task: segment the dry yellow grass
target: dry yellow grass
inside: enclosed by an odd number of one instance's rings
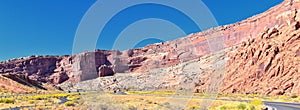
[[[189,110],[195,110],[199,109],[202,103],[203,99],[206,95],[204,94],[194,94],[191,98],[184,95],[168,91],[167,92],[161,91],[151,92],[131,91],[124,95],[115,95],[108,92],[94,92],[80,93],[69,93],[47,94],[41,94],[29,96],[20,96],[8,97],[14,99],[14,102],[4,103],[0,103],[0,109],[7,108],[13,108],[23,106],[36,106],[33,108],[40,109],[53,109],[57,110],[74,109],[78,110],[95,109],[106,109],[104,108],[123,110],[133,109],[162,110],[174,109]],[[214,110],[242,109],[255,110],[260,110],[263,106],[262,100],[267,100],[263,96],[255,95],[256,94],[249,95],[245,95],[234,94],[230,95],[219,95],[217,100],[214,101],[209,109]],[[60,104],[59,97],[66,97],[69,101],[64,104]],[[244,100],[248,100],[251,102],[227,101],[222,99]],[[290,97],[284,96],[278,96],[272,98],[278,98],[287,99]],[[295,101],[298,97],[294,96]]]

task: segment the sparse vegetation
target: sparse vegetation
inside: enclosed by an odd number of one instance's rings
[[[241,103],[236,107],[240,110],[245,110],[246,108],[246,104],[242,103]]]
[[[176,93],[172,91],[128,91],[125,93],[129,94],[144,95],[173,95]]]
[[[188,105],[188,110],[198,110],[199,109],[199,105],[190,105],[189,107]]]
[[[251,103],[252,105],[257,106],[263,105],[263,101],[258,99],[254,99],[256,100],[252,100]]]
[[[0,98],[0,103],[14,103],[16,101],[12,98]]]
[[[169,91],[133,91],[125,92],[129,95],[114,95],[109,91],[107,92],[96,92],[74,93],[62,93],[50,94],[24,95],[14,95],[7,98],[0,98],[0,109],[7,108],[13,108],[23,106],[27,106],[42,109],[79,109],[87,109],[92,106],[105,108],[134,110],[145,109],[175,109],[196,110],[200,108],[200,104],[203,100],[202,98],[206,97],[209,95],[196,93],[193,98],[186,98],[180,97],[186,94],[177,93]],[[271,98],[278,99],[282,98],[285,99],[298,99],[298,96],[275,96],[271,97],[267,96],[263,96],[255,94],[247,94],[249,95],[237,94],[225,95],[219,94],[217,100],[213,102],[212,106],[208,109],[213,110],[228,110],[232,109],[239,110],[259,110],[264,107],[263,101]],[[175,100],[178,102],[184,102],[188,101],[188,103],[186,104],[170,102],[170,99]],[[229,99],[236,100],[248,100],[247,102],[231,101]],[[59,98],[64,98],[66,102],[60,102],[63,101]],[[178,98],[172,96],[179,96]]]
[[[246,102],[230,101],[219,101],[219,104],[216,104],[211,107],[210,110],[261,110],[264,106],[263,104],[257,105],[252,104],[252,102]]]
[[[76,107],[76,103],[77,104],[80,97],[79,93],[58,93],[56,94],[46,94],[28,95],[16,95],[6,96],[10,98],[0,98],[0,109],[10,108],[21,107],[31,107],[43,109],[50,109],[53,107],[57,107],[54,109],[58,109],[60,108],[62,109],[66,107]],[[68,100],[65,102],[60,102],[62,101],[61,98],[65,98]]]
[[[68,101],[63,104],[66,106],[75,106],[75,103],[72,101]]]
[[[48,94],[40,95],[28,96],[29,99],[40,100],[45,100],[51,98],[58,98],[70,96],[73,96],[75,94],[60,93],[62,94]]]
[[[72,101],[80,99],[79,98],[79,96],[68,96],[67,99]]]

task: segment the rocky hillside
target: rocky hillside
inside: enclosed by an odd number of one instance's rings
[[[284,1],[283,3],[271,9],[265,13],[256,16],[236,24],[225,26],[199,33],[193,34],[187,37],[178,40],[166,42],[156,46],[161,47],[156,49],[159,53],[164,52],[162,49],[171,42],[178,44],[174,51],[174,55],[182,49],[183,53],[173,59],[169,64],[173,66],[161,66],[158,62],[157,66],[164,68],[150,70],[146,72],[136,71],[130,74],[118,74],[112,77],[100,78],[93,80],[77,83],[62,85],[65,88],[79,88],[97,90],[109,90],[116,88],[142,90],[153,90],[157,89],[180,90],[184,89],[188,90],[196,88],[194,92],[207,92],[207,89],[219,89],[223,93],[231,93],[252,94],[256,93],[268,95],[296,94],[300,94],[299,81],[299,60],[300,48],[299,37],[300,18],[298,11],[300,4],[298,1]],[[222,29],[218,32],[227,33],[222,35],[224,39],[227,49],[218,51],[208,49],[207,39],[210,37],[199,37],[207,32],[211,32],[210,34],[218,33],[217,29]],[[192,39],[198,39],[195,44],[185,43],[190,47],[185,50],[183,45],[177,46],[181,43]],[[156,60],[156,58],[147,56],[145,53],[140,56],[146,57],[145,61]],[[169,59],[171,51],[164,53]],[[132,53],[137,53],[145,47],[141,49],[137,49]],[[227,37],[232,38],[233,43],[226,39]],[[257,26],[251,27],[253,21]],[[137,68],[142,70],[143,65]],[[230,33],[227,31],[235,29]],[[200,45],[202,43],[206,44],[206,46]],[[133,54],[133,56],[138,56],[138,54]],[[202,49],[200,52],[197,48]],[[258,31],[254,33],[252,30]],[[146,63],[142,61],[140,64]],[[198,40],[201,38],[205,40]],[[162,54],[156,54],[158,56]],[[224,62],[224,68],[222,65]],[[152,46],[151,44],[148,48]],[[195,60],[190,60],[190,58]]]
[[[295,0],[294,1],[285,3],[290,5],[290,10],[276,16],[286,20],[286,23],[282,24],[277,24],[273,27],[267,28],[255,38],[242,43],[237,50],[233,52],[228,55],[230,60],[227,63],[226,69],[227,69],[223,87],[222,92],[229,93],[256,93],[272,95],[293,94],[300,94],[300,81],[299,83],[300,75],[300,28],[300,3]]]
[[[300,94],[300,40],[300,14],[293,10],[294,15],[297,20],[293,20],[290,25],[282,25],[265,30],[265,32],[261,34],[255,39],[250,40],[242,43],[236,51],[228,55],[230,60],[227,63],[227,69],[223,92],[228,93],[258,93],[275,95],[290,94]]]
[[[225,93],[253,94],[276,95],[281,95],[285,94],[287,95],[300,94],[300,84],[299,80],[300,76],[300,28],[300,16],[299,9],[300,3],[297,1],[292,1],[291,3],[286,1],[285,4],[290,4],[291,10],[282,13],[277,16],[283,18],[287,22],[280,24],[276,24],[272,27],[267,27],[256,37],[243,42],[236,47],[238,47],[236,50],[232,51],[227,54],[226,71],[224,71],[224,77],[219,78],[219,80],[224,80],[220,88],[220,92]],[[205,91],[208,87],[211,82],[209,77],[214,73],[211,73],[199,79],[203,83],[199,84],[197,91]]]
[[[106,84],[98,85],[102,88],[108,88],[107,83],[115,84],[115,73],[141,73],[140,76],[150,80],[135,80],[136,76],[131,80],[139,81],[131,85],[143,84],[147,85],[149,81],[152,82],[158,81],[151,78],[156,77],[158,78],[163,77],[171,81],[168,82],[160,82],[158,85],[169,87],[174,87],[180,85],[180,81],[189,82],[189,79],[198,79],[198,77],[202,77],[198,84],[194,85],[199,88],[197,91],[206,89],[209,80],[205,76],[212,74],[214,70],[208,71],[207,69],[212,67],[199,67],[202,72],[198,75],[197,72],[184,72],[178,76],[177,71],[190,65],[180,66],[186,62],[202,60],[200,64],[205,66],[205,62],[210,62],[225,61],[225,54],[220,57],[209,59],[202,59],[220,55],[214,55],[222,50],[231,51],[232,47],[239,45],[243,42],[239,48],[228,56],[228,61],[226,67],[226,75],[222,91],[226,93],[251,93],[258,91],[263,88],[263,91],[267,91],[265,94],[272,94],[297,93],[298,83],[293,81],[299,73],[296,66],[299,50],[298,34],[299,22],[298,10],[300,6],[299,0],[285,0],[284,2],[274,7],[263,13],[234,24],[227,25],[192,34],[176,40],[149,45],[145,47],[137,49],[126,50],[122,52],[113,50],[97,50],[70,56],[35,56],[5,61],[0,63],[0,74],[8,73],[25,74],[31,79],[47,83],[58,84],[66,82],[78,82],[97,78]],[[270,85],[256,85],[270,82],[275,83],[281,78],[280,73],[285,74],[284,77],[291,80],[285,80],[279,83],[288,87],[269,87],[265,90],[265,87]],[[162,69],[164,72],[156,71],[165,74],[161,75],[149,75],[156,69]],[[181,69],[170,70],[166,72],[164,68],[178,67],[178,65]],[[121,78],[123,82],[132,81]],[[124,83],[123,86],[130,86],[130,84]],[[247,90],[243,87],[254,87]],[[99,78],[98,77],[111,76],[106,78]],[[193,77],[188,76],[195,73]],[[112,78],[106,82],[107,78]],[[253,80],[254,76],[258,79]],[[274,77],[273,73],[276,73]]]
[[[44,87],[44,85],[43,85],[39,82],[32,80],[28,77],[24,75],[18,74],[4,74],[0,75],[0,94],[5,93],[7,94],[12,93],[32,93],[41,92],[49,89],[48,87]],[[49,87],[53,90],[56,89],[53,87]]]
[[[11,60],[0,63],[0,74],[11,73],[17,74],[21,74],[27,76],[31,79],[42,82],[47,82],[52,80],[49,78],[55,75],[55,71],[57,68],[57,63],[62,60],[63,57],[53,56],[31,56],[31,57],[16,59]]]

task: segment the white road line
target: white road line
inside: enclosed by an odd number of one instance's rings
[[[277,110],[277,108],[265,105],[268,109],[268,110]],[[271,109],[269,109],[269,108],[270,108]]]

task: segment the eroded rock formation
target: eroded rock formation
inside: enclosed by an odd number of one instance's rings
[[[237,46],[238,48],[234,51],[229,52],[228,56],[228,60],[226,64],[226,71],[224,71],[224,79],[220,76],[219,80],[225,80],[220,87],[220,92],[223,93],[254,94],[275,95],[287,95],[300,94],[300,81],[299,83],[300,73],[299,69],[300,67],[300,59],[299,55],[300,47],[300,37],[299,22],[300,18],[299,9],[300,3],[297,1],[285,1],[281,6],[289,6],[290,10],[277,15],[277,19],[280,16],[282,20],[286,20],[286,23],[278,24],[272,27],[266,27],[255,38],[251,38],[241,43]],[[210,77],[212,73],[210,73],[200,79],[197,86],[198,87],[195,91],[199,92],[200,91],[202,92],[209,87],[211,83]]]
[[[291,25],[287,25],[278,27],[270,28],[256,38],[242,43],[236,51],[228,55],[230,60],[227,63],[227,70],[224,84],[224,88],[221,92],[230,93],[257,93],[269,95],[300,94],[300,69],[300,57],[297,53],[299,52],[300,48],[300,30],[296,28],[299,21],[294,21]]]
[[[98,72],[99,77],[112,76],[115,74],[112,68],[108,66],[104,65],[103,64],[100,68],[99,66],[99,74]]]
[[[71,56],[55,56],[33,57],[24,58],[7,61],[0,63],[0,74],[9,73],[26,74],[31,78],[39,81],[57,84],[68,81],[77,82],[105,76],[109,76],[115,73],[127,73],[136,72],[143,73],[156,68],[169,67],[180,63],[197,59],[205,55],[216,52],[222,49],[240,45],[239,49],[235,53],[231,53],[228,61],[224,87],[222,91],[226,93],[253,93],[254,91],[259,93],[270,94],[299,93],[299,82],[295,81],[299,77],[298,62],[300,54],[299,45],[299,27],[300,16],[299,14],[300,4],[298,0],[287,0],[280,4],[270,9],[264,13],[257,15],[240,22],[211,29],[198,33],[191,34],[185,37],[171,41],[149,45],[143,48],[126,50],[122,52],[111,50],[97,50],[83,53]],[[203,77],[199,86],[205,87],[208,81]],[[269,83],[281,86],[270,86]]]

